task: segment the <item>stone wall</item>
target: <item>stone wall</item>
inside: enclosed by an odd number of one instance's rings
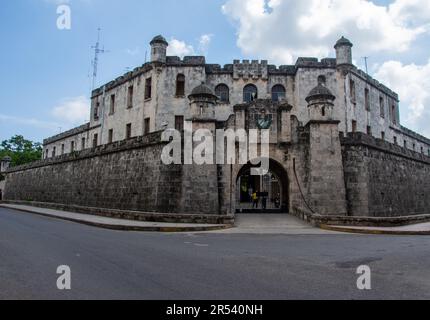
[[[185,191],[182,184],[183,166],[166,166],[161,163],[161,153],[164,145],[161,141],[160,133],[153,134],[70,154],[20,167],[11,168],[7,175],[5,199],[10,200],[20,200],[115,209],[165,213],[193,213],[191,209],[181,206],[181,200]],[[200,213],[209,214],[214,212],[204,212],[206,206],[199,206]]]
[[[424,155],[404,148],[361,133],[356,133],[342,139],[342,148],[348,208],[349,215],[354,216],[385,217],[418,215],[430,213],[430,158]]]

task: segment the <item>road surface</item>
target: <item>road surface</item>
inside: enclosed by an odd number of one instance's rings
[[[430,299],[430,236],[376,236],[337,234],[288,235],[219,233],[195,234],[167,234],[112,231],[0,208],[0,299],[217,299],[388,299]],[[357,290],[357,268],[361,265],[368,265],[372,272],[372,290],[363,291]],[[61,264],[71,268],[71,290],[62,291],[57,288],[57,269]]]

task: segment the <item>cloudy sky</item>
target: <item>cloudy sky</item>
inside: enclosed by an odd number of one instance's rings
[[[369,57],[369,73],[400,94],[402,124],[430,138],[430,0],[244,0],[5,0],[0,5],[0,36],[2,43],[0,54],[0,141],[17,133],[37,141],[83,123],[89,119],[89,101],[92,52],[91,47],[96,41],[98,27],[102,28],[102,42],[107,52],[100,57],[98,84],[100,85],[144,63],[149,50],[148,43],[154,35],[162,33],[170,42],[169,55],[206,55],[209,63],[231,63],[233,59],[266,59],[277,65],[294,63],[298,56],[334,57],[333,43],[343,34],[354,43],[354,60],[357,66],[364,69],[363,56]],[[58,30],[57,25],[57,7],[63,3],[71,8],[71,30]]]

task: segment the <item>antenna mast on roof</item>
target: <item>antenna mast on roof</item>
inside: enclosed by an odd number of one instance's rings
[[[96,82],[98,70],[99,56],[100,54],[105,53],[108,51],[104,50],[104,46],[101,50],[100,45],[100,34],[101,28],[98,28],[98,32],[97,41],[95,45],[90,48],[94,49],[94,59],[92,62],[93,69],[92,80],[92,85],[91,89],[94,90]]]
[[[365,56],[366,57],[363,57],[365,64],[366,74],[368,74],[368,61],[369,57]]]

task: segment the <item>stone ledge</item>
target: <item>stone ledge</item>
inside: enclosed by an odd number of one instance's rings
[[[33,162],[28,164],[9,168],[6,172],[7,174],[16,172],[25,171],[31,169],[49,166],[69,162],[77,161],[85,159],[97,157],[113,153],[142,148],[155,145],[167,144],[167,142],[162,142],[161,139],[162,132],[158,131],[144,136],[135,137],[130,139],[99,146],[95,148],[87,149],[82,151],[78,151],[53,158],[50,158]]]
[[[405,226],[422,223],[430,222],[430,214],[426,215],[409,216],[395,217],[356,217],[334,216],[330,216],[314,215],[307,217],[313,225],[319,226],[323,225],[340,226],[351,226],[374,227],[388,227]]]
[[[326,216],[303,211],[295,208],[291,214],[311,224],[316,227],[326,226],[331,225],[329,226],[364,227],[394,227],[405,226],[423,223],[430,222],[430,214],[410,216],[390,217],[362,217],[340,216]]]
[[[149,222],[172,223],[208,224],[233,225],[235,218],[233,215],[213,215],[174,214],[133,211],[102,208],[87,207],[72,205],[24,201],[5,200],[0,202],[4,204],[21,205],[65,211],[104,217],[128,220],[134,221]]]

